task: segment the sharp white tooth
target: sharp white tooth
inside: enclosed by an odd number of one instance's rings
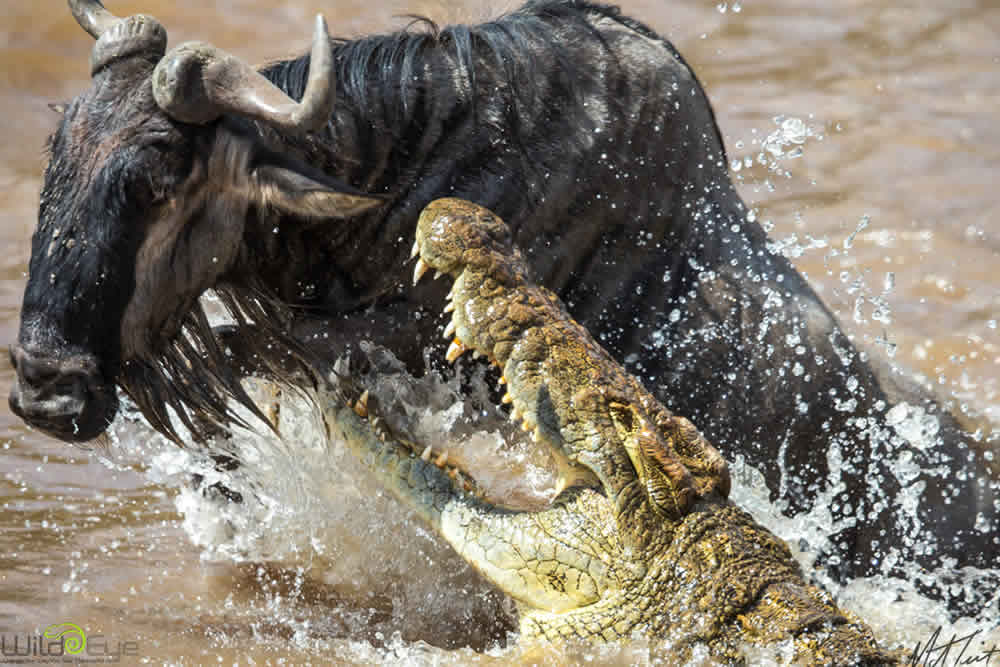
[[[531,435],[532,441],[538,443],[541,438],[541,434],[540,429],[537,427],[532,431]]]
[[[410,257],[411,259],[417,257],[419,253],[419,245],[417,240],[415,240],[413,244]]]
[[[505,376],[501,375],[501,376],[499,379],[499,384],[502,385],[506,384],[507,382]]]
[[[443,334],[444,338],[448,339],[449,338],[453,338],[455,331],[455,324],[453,320],[448,322]]]
[[[513,398],[509,393],[505,393],[501,398],[501,402],[504,404],[509,404],[513,402]]]
[[[413,278],[413,285],[416,285],[423,276],[429,269],[429,265],[424,262],[422,258],[418,259],[414,269]]]
[[[439,467],[444,467],[447,461],[448,457],[448,451],[444,451],[434,460],[434,464]]]
[[[429,444],[424,450],[420,456],[423,461],[430,461],[431,456],[432,452],[432,448]]]
[[[478,359],[482,357],[483,355],[479,350],[475,349],[473,349],[473,357],[474,359]]]
[[[436,269],[434,277],[435,280],[439,279],[442,275],[444,275],[442,271]]]
[[[515,421],[519,421],[522,419],[522,415],[520,411],[516,406],[511,411],[510,415],[511,419]]]
[[[556,481],[555,490],[555,494],[554,498],[559,496],[568,486],[568,480],[564,475],[560,475]]]
[[[443,310],[444,313],[448,313],[453,312],[455,308],[453,302],[449,300]]]
[[[452,342],[447,351],[446,355],[446,359],[449,363],[453,363],[457,359],[468,349],[456,339]]]
[[[530,418],[525,419],[521,426],[523,431],[528,432],[534,431],[536,427],[536,423],[535,425]]]

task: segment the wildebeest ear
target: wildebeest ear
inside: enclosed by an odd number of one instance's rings
[[[300,217],[315,218],[349,218],[383,203],[384,199],[376,195],[370,195],[322,174],[306,173],[302,170],[282,165],[267,164],[255,167],[254,172],[263,202],[267,205]]]
[[[65,102],[53,102],[48,104],[49,108],[56,113],[61,115],[64,114],[69,104]]]

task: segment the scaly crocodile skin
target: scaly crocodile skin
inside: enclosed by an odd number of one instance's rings
[[[868,626],[838,607],[827,593],[807,583],[786,545],[727,500],[731,480],[725,461],[688,420],[672,414],[623,369],[569,315],[556,296],[530,281],[524,261],[512,246],[506,225],[489,211],[463,200],[443,199],[426,207],[417,226],[415,281],[432,268],[455,279],[445,311],[451,312],[449,362],[471,349],[500,366],[513,418],[558,456],[565,488],[550,508],[535,512],[515,512],[492,506],[466,492],[470,485],[463,472],[435,464],[430,448],[395,440],[382,428],[375,439],[361,415],[377,420],[366,407],[331,400],[327,423],[350,443],[384,483],[443,535],[468,562],[519,603],[522,637],[529,639],[615,641],[638,637],[670,639],[680,655],[701,644],[724,660],[739,660],[741,644],[788,643],[802,664],[886,664],[895,658],[879,648]]]

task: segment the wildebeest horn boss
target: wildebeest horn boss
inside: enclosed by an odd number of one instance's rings
[[[211,122],[228,112],[237,113],[275,125],[289,131],[319,129],[327,123],[332,113],[335,99],[331,45],[325,18],[317,16],[310,65],[310,76],[301,102],[294,101],[250,65],[208,44],[193,42],[180,45],[164,56],[167,38],[165,29],[152,17],[140,15],[119,19],[105,9],[98,0],[69,0],[72,13],[83,28],[97,40],[91,56],[91,73],[96,73],[113,61],[134,55],[145,54],[157,63],[152,79],[154,97],[161,108],[177,121],[201,124]]]
[[[794,513],[827,502],[841,532],[827,564],[846,575],[883,571],[886,563],[995,564],[997,515],[998,485],[984,451],[932,397],[869,365],[802,277],[769,244],[732,185],[719,129],[701,84],[669,41],[614,8],[578,0],[532,0],[521,9],[482,25],[441,28],[420,21],[404,31],[347,41],[330,38],[320,17],[309,54],[256,69],[210,45],[190,42],[167,51],[166,30],[150,16],[114,17],[96,0],[69,0],[80,25],[95,38],[90,88],[68,104],[50,141],[18,340],[10,351],[18,376],[9,402],[23,419],[60,439],[80,442],[100,435],[117,413],[116,384],[129,394],[155,428],[180,441],[172,423],[183,422],[197,443],[234,420],[231,398],[253,407],[239,385],[240,376],[259,367],[287,379],[322,376],[331,360],[364,339],[387,346],[419,374],[427,347],[441,345],[439,320],[428,315],[447,290],[438,283],[411,286],[408,259],[418,213],[443,195],[475,201],[505,220],[539,283],[558,294],[578,321],[671,410],[691,419],[730,459],[739,454],[764,472],[771,491]],[[933,446],[912,443],[894,423],[908,416],[937,423]],[[214,332],[198,299],[213,288],[236,324]],[[916,472],[899,477],[893,466],[904,455]],[[917,513],[905,509],[910,497],[919,497]]]

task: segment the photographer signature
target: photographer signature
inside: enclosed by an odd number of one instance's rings
[[[979,667],[986,667],[991,664],[991,659],[997,657],[997,665],[1000,665],[1000,648],[995,644],[990,648],[976,652],[972,645],[975,638],[982,633],[982,628],[963,636],[953,635],[950,641],[939,643],[942,627],[940,626],[930,635],[925,644],[918,642],[907,664],[916,667],[945,667],[949,665],[960,666],[975,665]]]

